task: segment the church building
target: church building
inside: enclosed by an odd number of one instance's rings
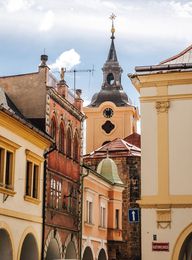
[[[93,246],[93,250],[96,243],[104,244],[107,248],[108,259],[113,260],[140,259],[140,210],[136,201],[140,198],[140,158],[141,154],[140,145],[140,136],[137,132],[137,122],[139,119],[138,109],[133,105],[130,99],[123,89],[121,82],[121,76],[123,71],[118,61],[114,42],[115,38],[115,33],[114,22],[115,17],[112,13],[111,20],[112,20],[111,39],[111,43],[107,59],[102,69],[103,73],[103,81],[100,92],[93,94],[91,102],[88,106],[83,108],[86,118],[86,155],[84,155],[84,164],[93,170],[98,172],[98,167],[102,161],[106,158],[106,153],[114,161],[117,167],[119,176],[125,187],[122,193],[122,211],[119,217],[122,224],[121,228],[113,227],[112,231],[121,234],[122,240],[116,237],[112,238],[108,236],[105,243],[102,236],[99,240],[92,236],[92,243],[88,244]],[[132,213],[138,216],[129,220],[129,217]],[[99,194],[97,186],[95,184],[95,194]],[[108,233],[112,230],[108,228]],[[109,216],[108,221],[111,221]]]
[[[133,133],[137,131],[137,123],[139,116],[137,108],[133,106],[131,101],[123,89],[121,82],[121,75],[123,71],[118,61],[114,42],[115,38],[114,34],[115,30],[113,20],[115,19],[115,15],[113,15],[110,17],[112,21],[111,38],[111,43],[107,59],[102,69],[103,73],[103,82],[101,88],[101,90],[93,95],[91,102],[88,106],[83,108],[85,114],[87,118],[86,123],[87,128],[86,133],[86,152],[89,153],[94,150],[106,143],[113,140],[118,137],[119,138],[124,138]]]

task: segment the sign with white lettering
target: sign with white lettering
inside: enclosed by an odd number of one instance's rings
[[[152,251],[167,251],[168,253],[169,249],[169,243],[167,242],[162,243],[158,242],[152,242]]]

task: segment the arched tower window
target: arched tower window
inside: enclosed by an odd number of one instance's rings
[[[71,157],[72,139],[71,129],[69,126],[67,130],[66,146],[66,153],[68,157]]]
[[[79,144],[78,135],[76,131],[74,138],[73,147],[73,158],[75,161],[79,161]]]
[[[59,151],[63,153],[64,153],[65,149],[64,148],[64,128],[63,123],[60,123],[59,134]]]
[[[50,133],[51,137],[56,140],[56,121],[54,117],[51,119]]]

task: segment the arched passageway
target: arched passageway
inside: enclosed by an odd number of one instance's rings
[[[107,260],[107,257],[104,249],[101,249],[99,253],[98,260]]]
[[[93,260],[93,256],[92,251],[90,247],[86,247],[86,248],[83,255],[83,260]]]
[[[181,248],[179,256],[179,260],[191,260],[192,258],[192,233],[190,233],[185,240]]]
[[[8,233],[5,229],[0,229],[0,259],[3,260],[12,260],[13,258],[13,254],[11,240]]]
[[[53,237],[50,241],[47,251],[46,258],[46,260],[60,259],[61,257],[59,249],[59,246],[57,240],[54,238]]]
[[[66,250],[65,259],[76,259],[77,257],[77,256],[74,243],[73,241],[70,241],[68,245]]]
[[[27,234],[23,242],[21,250],[20,259],[21,260],[38,260],[39,258],[37,243],[35,237],[34,238],[33,234],[29,233],[30,234]]]

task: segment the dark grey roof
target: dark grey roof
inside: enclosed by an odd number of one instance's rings
[[[15,114],[24,119],[25,118],[21,112],[19,110],[8,96],[3,89],[3,88],[0,87],[0,104],[1,106]]]
[[[111,44],[108,55],[107,62],[112,61],[118,62],[116,61],[118,61],[117,58],[115,47],[113,37],[111,43]]]
[[[109,101],[114,103],[117,107],[126,106],[131,106],[131,101],[128,97],[127,94],[122,90],[124,89],[106,88],[105,89],[101,89],[101,90],[99,93],[95,93],[92,98],[91,103],[87,106],[90,107],[97,107],[104,102]]]

